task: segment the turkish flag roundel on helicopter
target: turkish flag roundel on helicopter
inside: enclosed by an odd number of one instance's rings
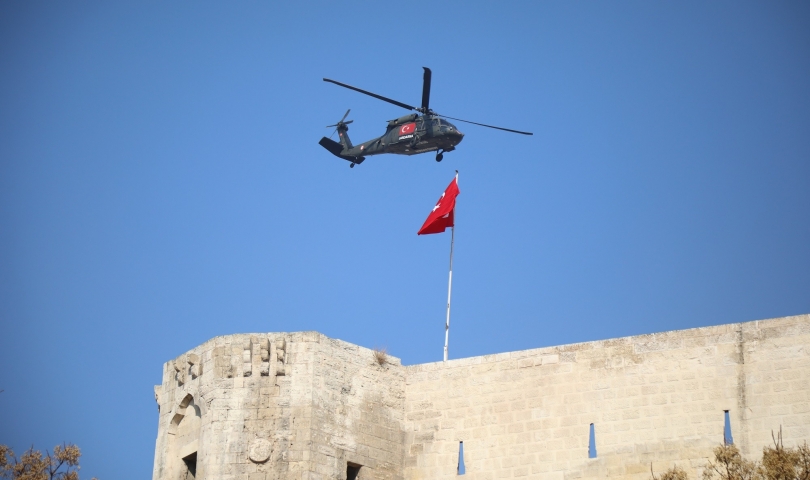
[[[413,134],[416,129],[416,123],[411,122],[413,123],[408,123],[401,126],[400,129],[399,134],[402,135]]]

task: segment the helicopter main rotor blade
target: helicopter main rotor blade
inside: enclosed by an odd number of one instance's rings
[[[412,106],[386,97],[345,84],[331,79],[323,78],[323,81],[335,84],[370,96],[384,101],[406,109],[412,110],[416,110],[418,109]]]
[[[432,72],[429,68],[423,67],[424,71],[423,80],[423,84],[422,99],[421,108],[422,112],[429,112],[429,104]]]
[[[526,135],[533,135],[533,133],[514,130],[480,123],[465,120],[444,115],[436,113],[437,116],[463,122],[477,125],[495,129]]]

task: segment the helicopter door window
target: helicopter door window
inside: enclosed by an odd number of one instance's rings
[[[444,122],[439,118],[438,117],[434,120],[436,121],[435,126],[436,124],[437,129],[440,133],[444,133],[448,131],[447,124],[446,120]]]

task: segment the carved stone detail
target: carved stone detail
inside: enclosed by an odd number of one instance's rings
[[[200,356],[196,354],[187,354],[187,363],[191,366],[190,371],[193,380],[201,375],[202,371],[202,365],[200,360]]]
[[[270,344],[268,338],[261,339],[259,344],[260,352],[260,358],[261,362],[260,367],[260,376],[269,376],[270,366]]]
[[[179,385],[183,385],[186,381],[186,371],[187,369],[185,363],[182,358],[178,361],[173,361],[173,367],[175,371],[175,377]]]
[[[243,367],[243,376],[248,377],[252,375],[252,370],[251,353],[252,341],[248,340],[244,343],[242,355]]]
[[[264,463],[269,459],[272,453],[272,446],[271,442],[265,439],[259,438],[252,442],[249,448],[249,459],[255,463]]]
[[[283,338],[276,340],[275,344],[276,360],[276,376],[282,376],[286,375],[285,363],[286,353],[286,340]]]

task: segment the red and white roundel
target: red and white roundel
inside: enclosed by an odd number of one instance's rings
[[[415,131],[416,125],[415,123],[409,123],[402,125],[400,128],[399,135],[402,135],[411,134]]]

